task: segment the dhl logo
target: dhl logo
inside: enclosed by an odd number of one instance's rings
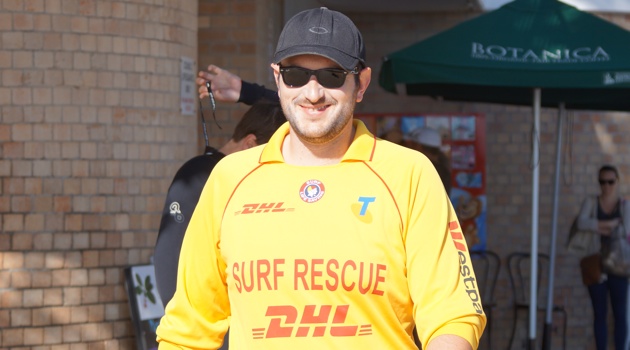
[[[283,208],[284,202],[271,202],[269,203],[257,203],[247,204],[243,205],[242,210],[235,213],[236,215],[241,214],[256,214],[274,212],[278,212],[293,211],[293,208]]]
[[[288,305],[268,306],[265,316],[271,317],[268,328],[256,328],[252,329],[253,339],[300,337],[321,337],[327,334],[334,337],[363,336],[372,334],[371,325],[344,325],[348,311],[350,305],[340,305],[335,307],[334,313],[332,313],[333,305],[320,305],[318,314],[316,305],[306,305],[300,317],[298,311],[295,307]]]

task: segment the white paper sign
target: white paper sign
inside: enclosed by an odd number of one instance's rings
[[[155,277],[155,273],[153,265],[132,266],[131,271],[133,283],[133,290],[136,297],[139,312],[140,320],[147,320],[162,317],[164,314],[164,308],[156,286]]]
[[[193,59],[188,57],[181,57],[181,92],[180,96],[181,104],[181,114],[186,115],[194,115],[195,111],[195,71],[194,73],[195,65]]]

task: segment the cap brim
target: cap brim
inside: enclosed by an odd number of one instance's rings
[[[334,48],[327,46],[323,46],[304,45],[300,46],[293,46],[282,51],[278,52],[274,55],[274,63],[278,63],[287,58],[302,55],[316,55],[325,57],[335,62],[344,69],[348,71],[351,71],[361,63],[362,63],[360,59],[348,55]]]

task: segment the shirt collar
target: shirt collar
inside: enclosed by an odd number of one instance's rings
[[[374,135],[370,133],[364,123],[360,120],[355,119],[353,122],[356,132],[353,140],[349,148],[343,156],[342,161],[371,161],[374,154],[376,143],[376,139]],[[285,162],[282,153],[282,144],[286,136],[289,132],[289,123],[285,122],[272,136],[263,149],[260,159],[260,163]]]

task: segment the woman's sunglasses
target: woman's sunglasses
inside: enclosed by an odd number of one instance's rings
[[[327,68],[315,70],[311,70],[300,67],[291,66],[289,67],[280,67],[279,70],[285,84],[291,87],[301,87],[307,84],[310,79],[310,77],[314,75],[321,86],[332,89],[343,87],[347,74],[358,74],[359,72],[357,68],[350,71],[334,68]]]
[[[611,180],[599,179],[599,184],[602,185],[606,184],[611,185],[615,184],[616,180]]]

